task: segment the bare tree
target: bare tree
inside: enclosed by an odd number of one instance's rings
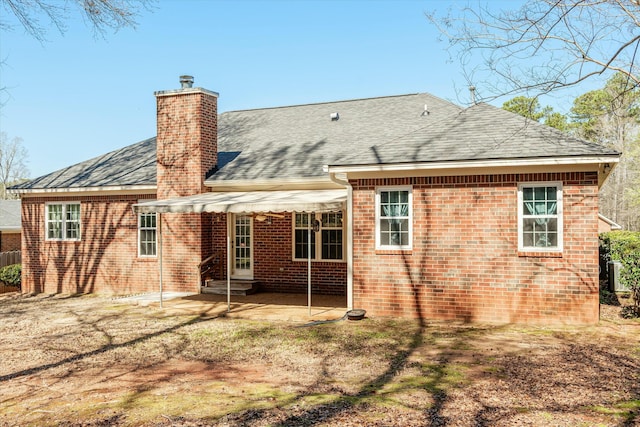
[[[600,208],[602,213],[629,230],[640,230],[640,211],[637,207],[638,199],[636,184],[640,178],[640,89],[635,86],[631,87],[625,75],[618,73],[611,77],[602,89],[590,91],[575,99],[571,112],[577,135],[624,153],[620,162],[602,188],[600,196]]]
[[[108,29],[116,31],[123,27],[136,27],[136,19],[141,9],[148,9],[155,0],[69,0],[65,1],[55,0],[0,0],[0,4],[4,10],[15,17],[26,31],[39,41],[45,41],[48,26],[53,25],[60,33],[64,33],[66,29],[65,23],[68,19],[73,9],[77,10],[90,25],[97,34],[102,34]],[[4,19],[0,23],[0,30],[5,31],[14,27]],[[46,23],[40,22],[43,17]]]
[[[537,96],[575,85],[608,72],[622,73],[634,88],[640,84],[640,78],[637,57],[640,41],[640,0],[529,0],[519,9],[494,12],[491,4],[474,8],[450,9],[448,16],[438,17],[433,14],[427,14],[428,19],[438,27],[442,35],[448,39],[450,54],[459,58],[467,82],[480,90],[479,99],[489,101],[501,96],[522,93]]]
[[[0,132],[0,199],[6,199],[10,196],[7,192],[7,188],[11,185],[27,178],[28,172],[26,165],[27,155],[27,150],[23,145],[23,141],[20,137],[15,137],[10,140],[5,132]]]

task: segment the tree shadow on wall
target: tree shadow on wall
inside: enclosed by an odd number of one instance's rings
[[[25,251],[29,252],[27,269],[34,286],[33,293],[41,293],[53,288],[56,293],[91,293],[95,291],[98,280],[106,280],[100,275],[109,274],[110,267],[106,265],[107,256],[114,256],[111,247],[115,244],[126,244],[129,237],[122,239],[121,235],[129,235],[133,241],[130,246],[136,251],[135,236],[137,218],[131,210],[131,201],[119,201],[115,203],[103,202],[81,203],[81,233],[80,240],[60,241],[46,241],[45,221],[40,212],[44,213],[43,204],[30,204],[25,207],[29,223],[42,225],[25,233]],[[111,267],[120,269],[119,280],[126,278],[126,268],[121,265]],[[136,254],[118,257],[119,263],[125,263]],[[59,201],[65,204],[65,199]]]

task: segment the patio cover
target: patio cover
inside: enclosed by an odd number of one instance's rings
[[[325,212],[338,211],[344,208],[347,200],[347,189],[338,189],[336,190],[289,190],[267,191],[237,192],[214,192],[163,200],[146,202],[135,204],[132,209],[137,213],[200,213],[204,212],[223,213],[297,212]],[[162,233],[161,222],[158,222],[158,251],[160,275],[160,307],[163,303]],[[309,254],[307,275],[308,285],[308,300],[309,314],[311,314],[311,246],[307,249]],[[227,271],[231,271],[231,242],[229,234],[227,240]],[[230,275],[227,273],[227,311],[230,311],[231,302]],[[308,225],[308,245],[311,245],[311,221]]]
[[[343,210],[347,198],[347,189],[338,189],[336,190],[291,190],[236,192],[214,192],[163,200],[144,202],[134,205],[134,211],[138,213],[198,213],[205,212],[228,213],[290,212],[324,212]]]

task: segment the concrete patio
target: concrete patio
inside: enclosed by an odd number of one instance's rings
[[[173,314],[179,314],[198,315],[204,317],[223,317],[254,320],[281,321],[300,323],[338,319],[345,315],[347,309],[345,296],[312,295],[311,316],[309,312],[306,294],[291,294],[264,292],[246,296],[231,296],[231,310],[227,313],[227,295],[201,294],[163,294],[162,309]],[[119,299],[120,301],[156,307],[160,306],[159,294],[155,293]]]

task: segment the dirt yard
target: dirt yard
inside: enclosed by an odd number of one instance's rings
[[[10,426],[362,426],[640,426],[640,321],[620,318],[620,306],[602,305],[602,321],[597,326],[577,327],[488,326],[367,319],[305,327],[289,322],[263,322],[195,314],[181,314],[157,308],[129,305],[106,298],[53,296],[21,297],[15,294],[0,296],[0,426]]]

